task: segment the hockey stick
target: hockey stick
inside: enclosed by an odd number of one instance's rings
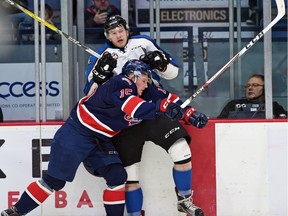
[[[42,19],[38,16],[20,5],[11,0],[5,0],[6,2],[20,10],[34,19],[38,21],[50,29],[59,34],[65,38],[72,42],[81,48],[83,48],[85,51],[98,58],[100,57],[100,55],[91,49],[86,46],[82,44],[78,41],[67,34],[63,32],[57,28],[53,25]]]
[[[196,97],[206,88],[221,75],[237,60],[249,49],[259,40],[263,37],[265,33],[271,29],[285,14],[285,5],[284,0],[276,0],[277,10],[278,13],[275,19],[273,20],[259,33],[241,50],[233,57],[217,72],[203,85],[193,94],[187,99],[186,99],[180,107],[184,108]]]

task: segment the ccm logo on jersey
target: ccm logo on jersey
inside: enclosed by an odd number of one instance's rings
[[[178,130],[180,130],[180,127],[177,127],[172,129],[165,135],[166,140],[172,133],[173,133],[177,131]]]

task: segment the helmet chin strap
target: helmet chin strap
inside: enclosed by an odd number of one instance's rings
[[[136,76],[134,76],[134,83],[136,83],[138,79],[138,77]]]

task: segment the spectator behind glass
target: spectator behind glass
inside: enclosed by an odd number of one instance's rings
[[[230,112],[237,112],[236,109],[236,105],[247,104],[264,104],[265,102],[264,80],[264,76],[260,74],[255,74],[251,76],[250,76],[245,87],[246,87],[246,89],[245,98],[241,99],[236,99],[229,102],[226,105],[223,109],[220,114],[217,118],[231,118],[231,116],[229,116]],[[287,112],[281,105],[274,101],[273,104],[273,118],[282,118],[287,116]],[[237,118],[236,113],[235,116]]]
[[[92,0],[92,5],[88,7],[85,11],[84,15],[85,23],[85,28],[99,28],[103,29],[105,21],[106,21],[107,17],[109,17],[115,15],[120,15],[120,11],[113,5],[110,4],[110,0]],[[104,33],[101,32],[96,35],[95,34],[87,36],[85,40],[90,41],[93,39],[106,39]]]
[[[91,43],[99,42],[99,39],[106,40],[106,38],[103,31],[104,24],[107,18],[116,15],[121,15],[120,11],[115,6],[110,3],[110,0],[92,0],[93,4],[86,9],[84,14],[85,24],[85,28],[101,28],[98,33],[90,33],[86,34],[86,42]],[[130,8],[129,11],[129,27],[136,27],[135,18],[132,12],[133,8]],[[139,33],[137,29],[132,30],[128,31],[130,35],[138,35]],[[130,2],[131,6],[135,6]]]
[[[46,3],[45,6],[45,21],[52,25],[54,25],[53,18],[53,10],[51,6]],[[19,29],[23,30],[24,29],[33,29],[34,27],[34,19],[30,20],[30,24],[29,22],[23,22],[19,24]],[[55,34],[57,33],[51,32],[53,33],[46,33],[46,40],[54,40],[59,39],[59,35]],[[31,34],[23,38],[23,39],[30,40],[34,40],[34,34]],[[39,17],[41,16],[41,12],[40,7],[39,5]],[[47,32],[47,29],[46,30]]]
[[[29,16],[21,11],[17,9],[15,11],[16,7],[10,5],[10,4],[5,6],[4,2],[7,4],[9,4],[8,3],[4,1],[2,5],[5,9],[7,16],[7,17],[12,24],[13,24],[13,28],[18,29],[19,24],[24,22],[27,23],[32,23],[33,25],[33,19]],[[28,1],[19,1],[15,3],[17,3],[24,7],[25,8],[29,8],[29,6]]]
[[[258,5],[258,0],[249,0],[249,17],[246,21],[246,24],[249,25],[256,25],[257,23],[257,16],[259,16],[258,11],[259,10]]]

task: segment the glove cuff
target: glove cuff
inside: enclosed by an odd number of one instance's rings
[[[192,117],[193,113],[197,112],[197,110],[191,107],[190,107],[186,109],[184,117],[184,121],[188,123],[189,121],[190,123],[189,119]]]
[[[160,100],[157,100],[155,104],[156,104],[156,114],[160,114],[161,113],[162,115],[163,112],[161,107],[162,107],[163,100],[162,99],[158,99]]]
[[[160,102],[160,111],[162,112],[166,112],[167,108],[169,105],[170,103],[171,105],[172,101],[170,99],[166,98],[164,99]]]
[[[163,67],[160,67],[156,69],[163,73],[165,70],[166,72],[167,66]]]

